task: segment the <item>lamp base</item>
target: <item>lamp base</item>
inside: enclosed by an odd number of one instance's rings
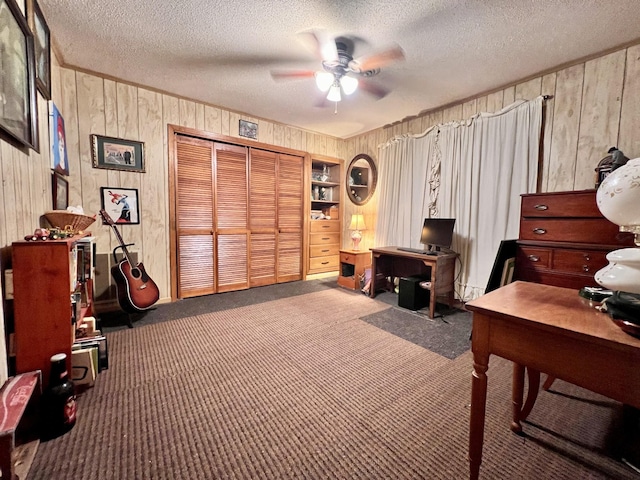
[[[353,238],[352,236],[353,247],[351,248],[355,251],[359,250],[359,246],[361,239],[360,237]]]

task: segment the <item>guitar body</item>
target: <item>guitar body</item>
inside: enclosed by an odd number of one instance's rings
[[[119,305],[126,313],[137,313],[146,310],[155,304],[159,298],[159,290],[156,284],[147,274],[142,263],[138,263],[134,268],[125,258],[119,264],[111,268],[112,275],[116,283]]]

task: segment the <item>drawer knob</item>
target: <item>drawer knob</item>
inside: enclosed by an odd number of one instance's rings
[[[590,261],[590,255],[588,254],[584,254],[584,258],[586,261]]]
[[[533,231],[534,234],[541,235],[546,233],[546,229],[542,228],[534,228]]]
[[[528,259],[533,262],[537,262],[540,261],[540,257],[536,255],[528,255]]]
[[[325,249],[321,251],[324,252],[322,253],[329,252],[329,250],[327,249]]]
[[[548,208],[548,206],[543,204],[535,204],[533,208],[540,211],[546,211]]]
[[[590,269],[588,265],[584,265],[583,264],[582,269],[585,272],[589,272],[590,270]]]
[[[321,262],[322,265],[326,265],[330,263],[327,261],[324,262]]]
[[[328,240],[331,238],[327,237],[323,237],[322,240]]]

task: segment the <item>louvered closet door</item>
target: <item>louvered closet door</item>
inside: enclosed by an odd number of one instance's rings
[[[277,248],[277,282],[282,282],[298,280],[302,279],[302,243],[303,221],[303,183],[304,175],[303,168],[304,162],[302,157],[278,154],[278,177],[277,210],[278,227]]]
[[[216,143],[214,147],[216,171],[215,227],[217,250],[217,292],[223,292],[248,288],[248,229],[247,148],[238,146],[221,144]]]
[[[276,199],[277,187],[276,176],[277,154],[272,152],[250,149],[250,173],[249,177],[250,183],[250,213],[249,218],[250,232],[250,286],[262,286],[276,283],[276,244],[277,240],[276,219]]]
[[[213,146],[211,142],[184,137],[177,135],[176,140],[177,155],[176,206],[178,297],[182,298],[215,293],[214,244],[214,220],[213,205],[214,198],[212,174]]]

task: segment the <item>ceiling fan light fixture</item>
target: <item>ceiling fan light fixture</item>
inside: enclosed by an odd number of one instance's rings
[[[331,73],[324,71],[320,72],[315,72],[315,78],[317,87],[323,92],[328,92],[335,80],[334,75]]]
[[[358,81],[356,78],[348,76],[343,76],[340,80],[341,86],[345,95],[350,95],[355,92],[358,86]]]
[[[338,82],[336,81],[330,88],[327,96],[327,100],[334,102],[340,102],[341,100],[340,86]]]

